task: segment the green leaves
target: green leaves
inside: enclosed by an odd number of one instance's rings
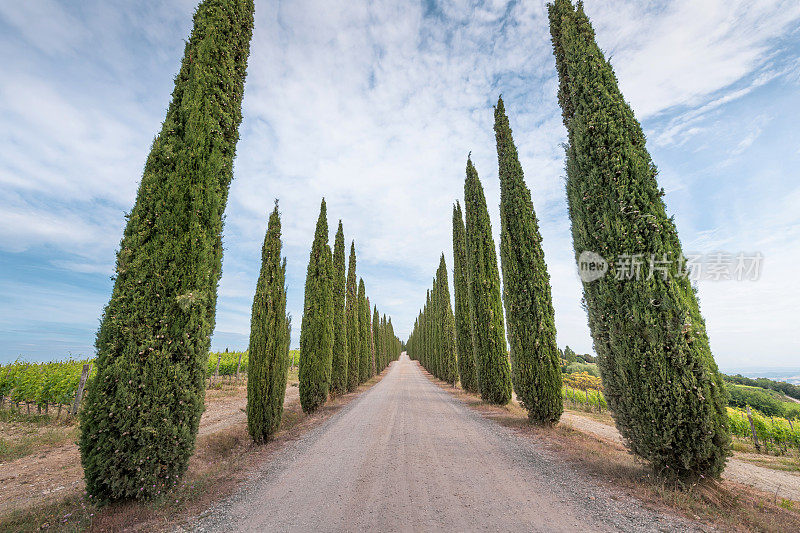
[[[483,189],[474,166],[468,157],[464,189],[466,216],[466,228],[467,258],[469,268],[470,296],[473,308],[474,320],[473,328],[475,342],[478,383],[482,399],[486,402],[503,405],[511,400],[511,384],[509,359],[506,351],[504,319],[502,309],[501,288],[495,248]]]
[[[725,392],[711,352],[697,301],[688,279],[672,268],[666,278],[617,280],[611,275],[583,284],[585,304],[607,398],[618,428],[633,452],[651,463],[657,473],[683,478],[717,477],[723,470],[729,446]],[[570,0],[555,0],[548,7],[552,40],[560,84],[559,97],[568,134],[566,187],[576,259],[585,250],[610,258],[640,254],[644,257],[681,257],[682,249],[673,220],[668,216],[656,178],[657,171],[645,147],[645,137],[638,121],[620,93],[612,68],[595,42],[593,29],[580,3],[574,8]]]
[[[551,424],[557,422],[563,410],[561,390],[561,376],[549,277],[541,244],[541,238],[530,192],[526,185],[502,99],[499,98],[495,111],[495,129],[501,194],[500,212],[501,218],[501,240],[500,249],[504,284],[503,288],[512,368],[512,380],[518,400],[528,410],[530,421],[542,424]]]
[[[333,257],[333,304],[334,342],[332,364],[331,394],[341,394],[346,392],[348,384],[348,364],[349,354],[345,312],[346,292],[345,248],[342,223],[340,219],[338,228],[335,238]]]
[[[461,385],[464,390],[471,392],[479,392],[476,372],[474,334],[473,329],[474,320],[469,291],[469,267],[467,262],[466,239],[464,222],[460,204],[457,201],[453,208],[453,234],[455,314],[454,318],[456,335],[458,368]]]
[[[312,413],[327,401],[330,390],[334,335],[333,308],[333,273],[332,258],[328,242],[328,230],[326,204],[323,198],[310,254],[305,287],[305,302],[300,337],[299,390],[301,405],[305,412]]]
[[[247,412],[248,430],[254,442],[263,444],[280,428],[289,365],[290,319],[286,314],[286,294],[285,279],[286,261],[281,256],[281,224],[277,203],[270,216],[267,231],[262,249],[262,265],[253,301],[249,344]]]

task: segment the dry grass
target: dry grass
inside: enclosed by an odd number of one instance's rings
[[[611,443],[562,425],[540,427],[529,424],[526,410],[515,403],[504,406],[496,406],[483,403],[477,395],[470,394],[437,380],[426,373],[432,381],[483,415],[535,441],[578,469],[614,494],[637,499],[650,508],[671,512],[708,524],[725,531],[758,531],[773,532],[800,531],[800,505],[757,490],[751,487],[728,481],[708,481],[688,486],[677,483],[667,483],[657,478],[647,466],[628,452],[622,445]],[[612,419],[605,413],[595,414],[591,417],[603,422]]]
[[[0,459],[0,463],[7,462],[33,454],[43,452],[52,447],[61,445],[75,439],[77,435],[77,427],[73,418],[58,420],[51,416],[44,414],[34,414],[30,415],[11,409],[0,409]]]
[[[303,413],[298,401],[292,401],[285,407],[280,430],[271,441],[263,445],[253,445],[247,432],[246,423],[238,423],[212,433],[198,437],[196,449],[184,478],[171,492],[159,500],[144,502],[135,501],[118,503],[100,507],[92,504],[89,498],[71,495],[57,502],[22,511],[15,511],[0,517],[0,531],[24,532],[45,530],[54,531],[160,531],[173,529],[191,517],[203,512],[215,502],[233,493],[236,488],[283,446],[301,437],[304,433],[320,424],[383,377],[376,376],[353,392],[332,399],[316,412],[310,415]],[[229,390],[212,391],[209,396],[228,396]],[[239,386],[233,389],[246,395],[246,387]]]

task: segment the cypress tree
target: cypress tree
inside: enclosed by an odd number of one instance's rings
[[[366,299],[366,315],[365,322],[367,325],[367,332],[370,349],[370,365],[369,378],[377,374],[377,365],[373,332],[370,310],[371,310],[371,305],[368,296]]]
[[[352,391],[356,389],[359,383],[360,341],[359,309],[356,276],[356,258],[354,240],[351,244],[347,282],[346,317],[346,325],[348,348],[348,391]]]
[[[620,93],[614,72],[595,41],[593,29],[580,4],[575,9],[569,0],[557,0],[548,6],[553,47],[560,81],[559,98],[568,135],[567,156],[567,194],[576,259],[587,250],[604,256],[613,274],[583,284],[585,304],[608,402],[619,430],[633,452],[651,463],[657,473],[684,478],[717,477],[723,470],[729,448],[725,390],[712,355],[704,323],[690,280],[680,272],[681,245],[673,219],[668,216],[656,178],[657,171],[645,146],[645,136],[633,112]],[[645,261],[666,261],[666,269],[627,279],[624,268],[627,259],[641,254]]]
[[[305,302],[300,335],[299,384],[299,394],[302,408],[305,413],[312,413],[327,401],[330,388],[334,333],[333,323],[330,319],[333,309],[333,281],[330,249],[328,245],[328,227],[325,201],[323,198],[310,256],[305,287]]]
[[[270,216],[267,231],[262,249],[262,264],[252,308],[247,371],[248,378],[247,409],[248,430],[255,443],[264,443],[278,430],[281,420],[288,373],[290,333],[289,319],[286,315],[285,259],[281,260],[281,223],[277,203]]]
[[[360,352],[359,355],[359,383],[366,382],[369,376],[370,357],[369,322],[369,310],[366,303],[365,286],[363,279],[359,278],[358,303],[359,329]]]
[[[444,254],[442,254],[439,267],[437,271],[439,311],[438,321],[440,325],[440,371],[442,380],[455,385],[458,379],[458,375],[456,358],[455,329],[454,318],[450,298],[448,277]],[[390,321],[389,325],[393,342],[394,338],[393,329]]]
[[[173,486],[184,473],[194,449],[200,417],[204,409],[205,376],[210,338],[215,322],[216,292],[221,271],[223,215],[232,174],[253,21],[253,0],[205,0],[195,10],[194,22],[161,131],[153,142],[117,254],[114,286],[97,334],[96,378],[89,383],[81,418],[80,450],[87,492],[98,501],[152,497]]]
[[[372,334],[376,363],[376,373],[381,373],[385,366],[383,357],[380,352],[379,327],[379,315],[376,305],[373,310],[372,321]]]
[[[455,328],[456,334],[457,357],[459,378],[463,389],[470,392],[479,392],[478,388],[475,361],[475,354],[472,311],[469,296],[469,287],[465,229],[460,205],[457,201],[453,209],[453,235],[454,269]]]
[[[527,409],[530,421],[541,424],[551,424],[557,422],[563,410],[562,384],[550,283],[541,243],[541,237],[529,189],[526,185],[502,99],[499,97],[495,112],[495,129],[501,193],[501,236],[500,251],[504,285],[504,300],[514,389],[521,404]]]
[[[331,387],[332,394],[341,394],[347,391],[348,350],[345,309],[346,293],[345,248],[342,223],[340,219],[335,239],[333,257],[333,274],[334,278],[333,293],[334,345],[333,351]]]
[[[470,268],[470,293],[473,304],[476,359],[481,397],[485,402],[503,405],[509,402],[511,398],[510,366],[506,350],[499,272],[497,266],[496,252],[484,194],[476,169],[468,157],[465,186],[466,234],[468,263]]]
[[[438,319],[439,311],[439,295],[437,289],[437,281],[434,277],[430,294],[431,299],[430,310],[431,352],[430,357],[431,357],[429,370],[436,378],[440,378],[440,369],[439,365],[440,351],[440,323]]]

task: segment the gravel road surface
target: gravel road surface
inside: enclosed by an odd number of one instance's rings
[[[526,531],[695,531],[701,526],[645,508],[640,502],[612,493],[581,474],[530,439],[524,438],[471,410],[431,382],[404,353],[381,381],[331,418],[275,455],[240,491],[200,516],[189,526],[197,531]]]

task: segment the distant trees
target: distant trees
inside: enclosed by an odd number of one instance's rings
[[[340,219],[335,239],[333,255],[333,306],[334,340],[332,359],[331,394],[341,394],[347,391],[348,351],[345,307],[346,293],[345,248],[342,223]]]
[[[281,421],[288,371],[290,335],[290,319],[286,315],[285,259],[281,259],[281,223],[277,202],[269,218],[268,227],[262,248],[262,263],[252,307],[247,373],[247,418],[249,434],[256,443],[264,443],[278,430]]]
[[[499,272],[497,266],[496,252],[491,230],[491,224],[481,183],[472,161],[468,157],[464,189],[466,217],[466,237],[470,287],[470,297],[473,304],[474,320],[474,337],[475,341],[478,382],[482,399],[488,403],[507,404],[511,398],[510,367],[506,347]]]
[[[513,384],[518,400],[527,409],[530,421],[542,424],[551,424],[558,421],[563,410],[561,374],[549,277],[541,244],[541,237],[529,189],[526,184],[502,98],[499,98],[495,111],[495,129],[501,194],[500,210],[501,220],[501,236],[500,251],[504,285],[503,299],[505,305]]]
[[[300,339],[299,384],[299,392],[302,409],[307,413],[313,412],[327,401],[330,387],[334,335],[332,315],[333,309],[333,273],[331,252],[328,243],[328,226],[325,200],[323,198],[310,254],[305,287],[305,300]]]
[[[455,313],[454,317],[456,337],[458,371],[461,385],[464,390],[471,392],[479,392],[475,362],[475,352],[473,328],[474,321],[469,292],[469,286],[465,228],[460,204],[456,202],[453,208],[453,238],[454,270],[454,287]]]
[[[117,252],[114,285],[109,303],[104,310],[96,341],[96,377],[90,381],[81,412],[79,445],[87,493],[98,501],[154,497],[176,484],[189,465],[204,404],[205,376],[210,337],[214,328],[217,289],[223,251],[221,234],[241,118],[241,107],[253,22],[253,1],[207,0],[199,3],[166,116],[145,163],[142,179]]]
[[[576,259],[585,250],[600,254],[623,273],[583,283],[584,298],[607,399],[618,428],[633,452],[651,463],[656,472],[682,478],[718,477],[724,467],[730,444],[726,412],[725,391],[710,349],[705,326],[690,280],[680,272],[681,245],[673,220],[668,216],[656,178],[657,171],[646,148],[643,130],[620,92],[614,72],[595,41],[592,27],[579,2],[576,9],[570,0],[556,0],[548,5],[552,42],[560,83],[558,96],[568,134],[566,187]],[[642,276],[626,275],[623,268],[627,257],[660,262]]]
[[[458,380],[457,360],[454,317],[451,306],[446,264],[443,253],[433,283],[433,288],[428,293],[428,302],[420,314],[407,344],[410,356],[420,360],[421,364],[434,376],[455,385]],[[401,347],[397,346],[398,352]]]
[[[352,391],[356,389],[359,383],[360,342],[359,310],[358,297],[358,292],[356,269],[356,257],[354,241],[352,241],[349,258],[349,263],[346,290],[347,288],[346,307],[346,327],[348,347],[348,372],[347,370],[348,383],[347,390]]]
[[[444,255],[442,253],[436,277],[437,303],[437,314],[439,325],[439,364],[440,379],[454,385],[458,382],[457,357],[456,353],[454,315],[452,311],[447,271]]]

